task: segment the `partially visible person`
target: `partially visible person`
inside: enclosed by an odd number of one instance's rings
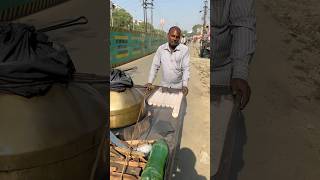
[[[241,109],[244,109],[249,101],[251,92],[248,82],[249,64],[254,54],[256,45],[256,20],[255,15],[254,0],[221,0],[212,2],[212,24],[213,39],[211,40],[213,43],[213,66],[212,81],[214,85],[221,85],[230,86],[234,93],[238,94],[241,98]]]
[[[181,40],[180,39],[181,44],[182,44],[186,45],[187,41],[185,35],[183,33]]]
[[[249,66],[254,54],[256,46],[256,21],[254,0],[217,0],[211,2],[211,16],[212,36],[211,40],[213,49],[211,55],[213,62],[211,73],[212,108],[211,145],[211,179],[216,180],[223,180],[236,179],[240,167],[236,165],[243,164],[242,151],[245,139],[244,117],[240,110],[243,110],[249,102],[251,91],[248,81],[249,71]],[[237,103],[239,100],[239,110]]]

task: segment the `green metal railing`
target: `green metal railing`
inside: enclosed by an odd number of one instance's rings
[[[110,62],[112,67],[115,67],[124,64],[142,57],[152,53],[162,44],[166,42],[166,38],[165,34],[150,33],[146,33],[135,31],[131,31],[118,28],[111,28],[110,35],[110,57],[111,61]]]

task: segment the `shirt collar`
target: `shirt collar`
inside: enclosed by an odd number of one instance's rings
[[[171,52],[171,50],[169,46],[169,43],[167,42],[164,48],[164,50],[169,50],[167,51]],[[180,42],[179,45],[172,51],[174,52],[182,50],[180,49],[181,45]]]

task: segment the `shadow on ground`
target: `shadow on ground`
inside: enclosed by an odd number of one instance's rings
[[[199,175],[195,169],[196,157],[192,150],[188,148],[181,148],[177,153],[177,159],[179,159],[179,162],[174,166],[175,172],[174,170],[172,179],[175,180],[188,180],[186,179],[195,180],[206,180],[206,177]]]
[[[244,115],[241,112],[239,119],[237,120],[239,120],[237,124],[237,130],[235,140],[236,138],[235,144],[235,148],[232,157],[233,157],[231,163],[231,169],[230,180],[236,180],[238,179],[238,175],[239,173],[245,165],[244,159],[243,157],[244,151],[244,147],[247,141],[247,136],[246,132],[245,119]]]
[[[243,114],[239,112],[239,116],[235,119],[235,127],[234,132],[228,134],[226,138],[226,141],[230,141],[226,144],[233,144],[232,150],[230,152],[230,147],[228,146],[229,149],[224,149],[223,151],[222,160],[220,166],[216,175],[215,176],[211,176],[210,180],[237,180],[238,178],[239,173],[243,168],[245,165],[243,154],[244,154],[244,147],[247,141],[247,136],[245,122],[245,118]],[[233,143],[229,143],[232,141],[233,141]]]

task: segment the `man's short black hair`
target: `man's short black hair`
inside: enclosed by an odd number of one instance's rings
[[[173,26],[169,29],[168,33],[169,33],[173,30],[175,30],[179,32],[181,35],[181,29],[177,26]]]

